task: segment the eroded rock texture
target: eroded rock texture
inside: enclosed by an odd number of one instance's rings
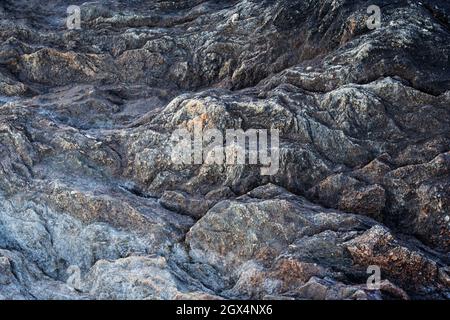
[[[445,1],[262,0],[216,1],[56,1],[2,0],[0,4],[0,299],[221,299],[225,298],[350,299],[450,299],[450,57],[450,5]],[[262,176],[258,167],[247,165],[175,165],[171,160],[173,130],[191,127],[199,118],[204,127],[224,129],[280,129],[280,169],[274,176]],[[65,23],[68,5],[81,6],[81,30],[68,30]],[[382,9],[381,27],[372,30],[367,27],[367,7],[374,4]],[[367,287],[367,267],[375,265],[381,268],[382,285],[375,291]]]

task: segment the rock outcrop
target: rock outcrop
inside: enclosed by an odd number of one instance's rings
[[[45,5],[29,0],[5,0],[0,2],[0,299],[441,299],[450,299],[450,4],[436,0],[408,1],[297,0],[163,1],[47,1]],[[279,130],[279,169],[272,175],[262,175],[259,165],[215,164],[180,164],[173,162],[173,132],[181,128],[193,133],[197,124],[204,128]],[[81,29],[68,29],[66,22],[68,5],[80,6]],[[381,7],[381,24],[373,29],[367,25],[371,3]],[[371,265],[381,269],[381,281],[375,289],[367,285]]]

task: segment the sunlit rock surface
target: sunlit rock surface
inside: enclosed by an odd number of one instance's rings
[[[196,1],[63,1],[5,0],[0,2],[0,299],[248,299],[450,299],[450,5],[444,1],[375,1],[381,8],[381,26],[372,30],[366,26],[370,1],[337,0]],[[199,119],[204,127],[222,129],[278,129],[280,133],[280,169],[272,176],[261,175],[258,165],[181,165],[171,162],[171,135],[178,128],[190,129]],[[81,30],[68,30],[66,21],[68,5],[81,6]],[[368,266],[380,266],[382,282],[375,291],[366,285]]]

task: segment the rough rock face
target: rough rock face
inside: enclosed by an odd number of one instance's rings
[[[38,5],[36,0],[4,0],[0,2],[0,299],[274,299],[450,299],[450,5],[444,1],[262,0],[198,1],[51,1]],[[174,164],[172,133],[181,127],[192,132],[196,122],[205,128],[230,129],[278,129],[280,133],[279,171],[266,177],[256,165]],[[68,5],[80,5],[81,29],[69,30],[66,23]],[[369,30],[367,7],[374,4],[381,8],[381,26]],[[381,281],[377,289],[367,286],[369,265],[381,268]]]

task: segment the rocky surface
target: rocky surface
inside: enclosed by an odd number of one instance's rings
[[[0,1],[0,299],[450,299],[450,5],[444,1],[263,0],[207,1],[52,1],[6,0]],[[255,165],[179,165],[171,161],[173,131],[180,128],[191,130],[198,120],[204,128],[233,129],[280,129],[280,170],[273,176],[263,176]],[[68,30],[65,21],[69,4],[81,6],[81,30]],[[374,3],[381,8],[381,26],[372,30],[367,27],[367,8]],[[381,284],[375,290],[366,286],[369,265],[381,268]]]

